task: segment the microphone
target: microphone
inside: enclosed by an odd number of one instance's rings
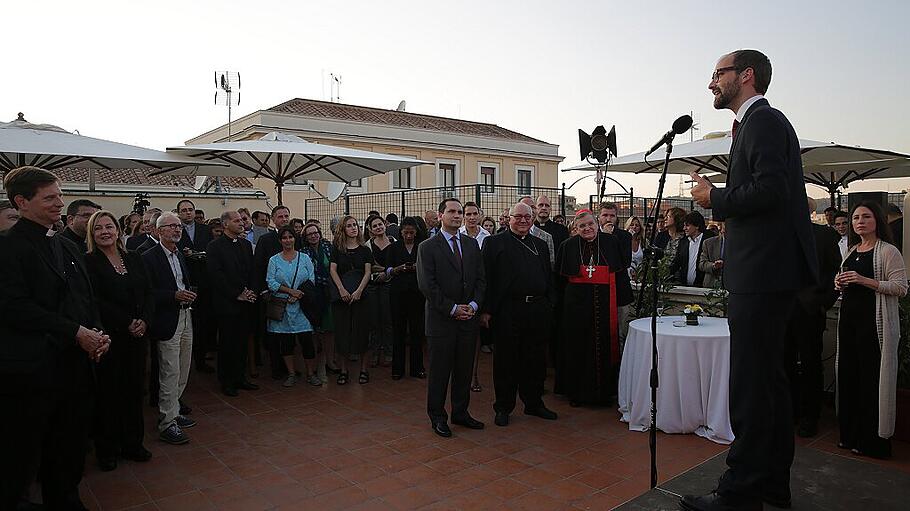
[[[684,133],[691,128],[693,121],[692,117],[688,115],[682,115],[673,122],[671,131],[669,131],[645,153],[645,159],[659,148],[665,144],[672,142],[676,135]]]

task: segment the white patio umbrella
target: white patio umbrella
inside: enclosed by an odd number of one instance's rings
[[[38,166],[51,171],[62,168],[108,169],[140,166],[157,169],[190,169],[195,171],[198,166],[226,165],[219,162],[209,162],[176,154],[74,134],[56,126],[47,124],[32,124],[25,120],[23,114],[19,112],[18,119],[8,123],[0,123],[0,172],[6,172],[24,165]]]
[[[825,188],[833,200],[836,191],[854,181],[873,178],[910,177],[910,155],[884,150],[873,149],[805,139],[799,139],[805,182]],[[726,173],[732,138],[723,134],[714,134],[697,141],[674,145],[667,173],[688,175],[690,171],[707,172],[710,180],[722,182]],[[660,150],[652,154],[646,162],[643,152],[627,155],[614,159],[609,167],[608,171],[641,173],[652,171],[658,172],[662,169],[664,152]],[[566,170],[593,170],[594,166],[583,164]]]
[[[195,145],[167,148],[172,153],[209,160],[227,163],[229,167],[206,170],[204,174],[212,176],[238,176],[250,178],[261,177],[271,180],[275,183],[278,203],[282,204],[282,190],[284,183],[296,179],[349,183],[353,181],[395,170],[432,163],[418,159],[309,142],[297,136],[272,131],[258,140],[252,140]],[[152,175],[167,173],[182,175],[193,174],[188,168],[174,171],[166,170],[153,172]]]

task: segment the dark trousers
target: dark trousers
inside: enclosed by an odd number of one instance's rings
[[[93,433],[96,455],[99,459],[115,457],[122,449],[135,451],[142,446],[144,431],[142,408],[142,396],[147,340],[126,335],[113,338],[110,349],[97,365],[95,370],[97,382],[95,414]]]
[[[217,371],[218,379],[222,386],[235,387],[244,381],[247,358],[247,346],[250,330],[250,316],[245,312],[240,314],[216,316],[219,327],[220,336]]]
[[[149,343],[149,347],[150,367],[148,375],[148,391],[149,405],[152,407],[157,407],[159,398],[160,383],[159,380],[159,371],[158,350],[157,341],[153,339],[148,341]]]
[[[393,291],[391,295],[391,310],[394,335],[393,340],[393,350],[392,375],[404,375],[405,361],[409,351],[409,367],[411,376],[415,376],[419,373],[424,371],[423,357],[425,300],[423,296],[418,290],[410,291]],[[408,345],[410,350],[405,350]]]
[[[820,413],[823,389],[823,366],[821,361],[826,318],[822,312],[807,312],[798,303],[794,308],[787,328],[786,349],[786,365],[791,391],[791,398],[793,406],[793,418],[817,423]]]
[[[37,476],[41,481],[44,506],[48,509],[67,509],[78,500],[78,486],[82,478],[86,447],[91,419],[92,401],[90,393],[67,390],[37,390],[10,394],[0,394],[0,408],[14,415],[0,422],[0,509],[16,509],[16,505],[28,486]]]
[[[258,357],[262,346],[264,346],[268,353],[270,369],[270,373],[273,379],[282,379],[288,375],[286,367],[283,361],[279,343],[273,342],[267,330],[268,320],[266,316],[267,300],[263,299],[256,303],[256,315],[254,325],[254,352]]]
[[[729,468],[720,478],[719,492],[742,498],[760,499],[762,495],[789,496],[789,470],[792,463],[794,451],[792,408],[786,371],[784,365],[784,345],[787,325],[794,303],[794,293],[758,293],[752,294],[730,293],[728,306],[730,336],[730,387],[729,400],[731,424],[735,439],[725,460]]]
[[[450,379],[451,379],[451,402],[452,418],[460,419],[468,415],[468,408],[470,400],[470,384],[472,376],[475,347],[477,333],[476,329],[453,328],[451,334],[443,336],[428,336],[429,365],[427,399],[427,414],[433,422],[446,421],[448,417],[445,408],[446,397]]]
[[[192,354],[194,362],[197,368],[206,364],[206,355],[211,349],[208,342],[210,338],[208,331],[212,324],[210,311],[206,309],[208,308],[201,306],[194,306],[192,312],[193,336],[193,341]]]
[[[543,406],[542,398],[546,376],[546,358],[552,313],[552,309],[548,302],[540,301],[529,303],[514,301],[509,303],[498,316],[493,317],[493,328],[496,335],[496,347],[493,354],[493,374],[495,397],[494,412],[510,414],[515,409],[517,393],[528,410]]]

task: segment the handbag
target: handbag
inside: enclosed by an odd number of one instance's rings
[[[303,292],[303,296],[298,302],[302,311],[309,321],[314,327],[320,327],[326,308],[326,291],[324,286],[317,286],[306,279],[298,289]]]
[[[266,306],[266,315],[268,319],[276,321],[282,321],[284,318],[289,299],[278,297],[273,293],[270,296]],[[300,255],[298,252],[297,259],[297,263],[294,275],[290,283],[292,287],[299,270],[300,259]]]

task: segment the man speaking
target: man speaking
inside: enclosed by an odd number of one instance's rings
[[[714,95],[714,108],[734,111],[733,138],[725,188],[717,188],[693,171],[693,198],[703,207],[712,208],[714,220],[726,221],[724,285],[729,292],[728,316],[731,336],[730,397],[730,417],[735,438],[726,460],[728,467],[714,492],[703,496],[683,496],[680,506],[688,510],[761,510],[763,501],[778,507],[790,507],[789,471],[794,453],[792,411],[784,363],[785,328],[797,291],[816,282],[817,264],[806,207],[807,203],[798,138],[790,122],[763,97],[771,80],[771,63],[763,53],[753,50],[737,50],[719,59],[708,87]],[[781,222],[768,222],[768,218],[780,218]]]

